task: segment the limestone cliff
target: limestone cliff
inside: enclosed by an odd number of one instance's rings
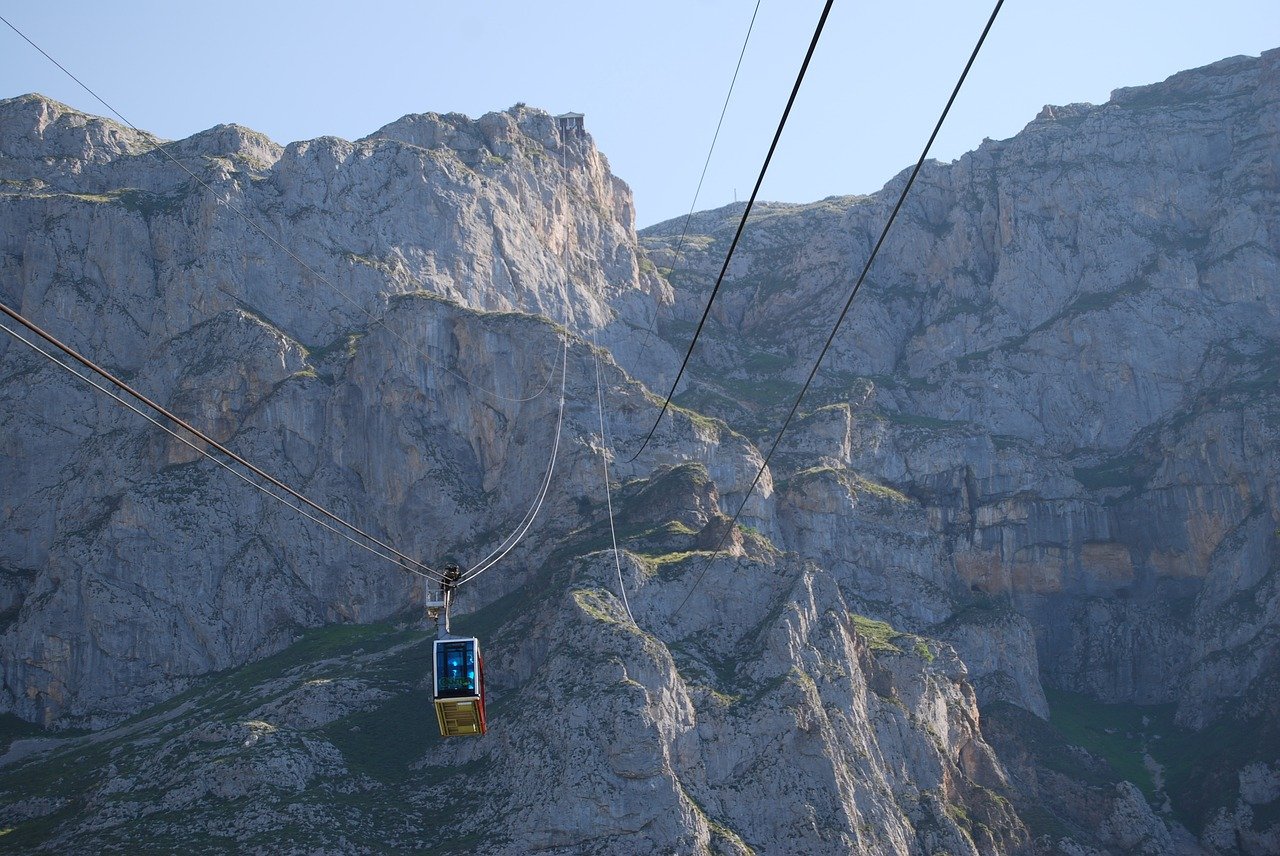
[[[1149,86],[1117,90],[1107,104],[1048,107],[1012,140],[990,141],[951,164],[927,164],[827,360],[804,418],[785,443],[773,476],[786,486],[777,505],[786,545],[827,563],[849,563],[894,619],[949,640],[967,661],[983,699],[1048,713],[1039,682],[1113,703],[1175,707],[1178,727],[1252,731],[1260,741],[1250,748],[1221,746],[1220,780],[1229,793],[1241,764],[1274,762],[1280,750],[1261,710],[1280,706],[1274,683],[1280,666],[1280,442],[1280,127],[1280,51],[1234,58]],[[764,207],[749,223],[680,402],[730,421],[758,441],[771,441],[906,178],[903,174],[873,196]],[[680,220],[644,231],[644,245],[678,290],[661,329],[676,344],[700,309],[742,208],[699,213],[682,246]]]
[[[609,341],[618,322],[607,301],[652,309],[667,287],[637,262],[628,193],[587,140],[559,140],[550,116],[526,109],[469,120],[431,115],[408,117],[355,144],[328,138],[282,148],[245,129],[225,126],[167,146],[181,167],[152,147],[153,139],[33,95],[0,104],[5,246],[0,269],[6,301],[269,470],[308,488],[419,555],[436,556],[521,515],[538,481],[550,438],[528,428],[555,406],[555,392],[533,399],[556,371],[559,335],[546,324],[500,312],[542,313]],[[407,581],[364,565],[322,533],[210,471],[184,448],[12,341],[6,341],[4,576],[8,705],[30,718],[99,713],[119,702],[127,708],[177,678],[231,665],[324,617],[374,618],[403,603]],[[590,243],[592,264],[576,267],[580,243]],[[574,412],[588,418],[584,391]]]

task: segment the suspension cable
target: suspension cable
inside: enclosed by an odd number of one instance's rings
[[[691,223],[727,111],[754,27],[762,0],[757,0],[739,55],[710,146],[688,211],[685,216],[680,235],[672,252],[672,270],[667,276],[668,282],[672,281]],[[654,339],[658,338],[652,330],[645,329],[646,343],[651,346]]]
[[[473,566],[469,572],[473,571],[478,568],[486,568],[491,564],[496,561],[495,557],[514,545],[517,533],[535,516],[540,506],[540,497],[545,496],[545,487],[549,481],[550,477],[549,473],[544,475],[542,484],[536,492],[534,498],[520,523],[487,555]],[[568,340],[566,336],[563,347],[567,349]]]
[[[941,114],[893,208],[836,321],[807,378],[736,512],[722,537],[686,596],[671,614],[671,621],[681,611],[699,585],[735,528],[737,522],[810,386],[823,360],[848,313],[858,292],[864,281],[935,141],[1002,7],[1004,0],[997,0],[989,18],[943,109]]]
[[[468,583],[501,561],[525,536],[532,526],[546,498],[552,480],[560,442],[565,411],[568,344],[568,337],[566,333],[562,361],[562,379],[560,393],[559,408],[552,450],[543,482],[534,503],[519,527],[505,540],[503,544],[478,565],[463,575],[456,585]]]
[[[153,135],[141,130],[86,84],[6,18],[0,15],[0,20],[126,125],[142,136],[153,138],[154,147],[212,195],[217,202],[240,216],[245,223],[288,256],[304,270],[364,315],[373,323],[382,327],[429,363],[437,363],[425,351],[391,328],[380,318],[368,310],[302,259],[290,248],[271,235],[241,208],[218,194],[213,187],[178,159]],[[477,384],[446,365],[438,363],[445,371],[472,387],[499,400],[521,403],[539,398],[549,387],[554,369],[538,393],[527,397],[509,397]]]
[[[259,468],[241,456],[165,408],[58,339],[0,301],[0,311],[91,371],[161,415],[248,470],[340,526],[376,545],[394,556],[408,568],[416,568],[421,572],[439,577],[438,572],[424,563],[412,558],[308,498],[282,481]]]
[[[704,327],[752,209],[816,48],[834,0],[826,1],[812,38],[754,187],[745,207],[721,269],[676,376],[653,425],[635,453],[627,461],[632,462],[641,454],[648,444],[669,407],[673,396],[687,366],[693,350]]]
[[[224,461],[216,457],[184,435],[174,430],[123,397],[59,359],[55,355],[29,340],[7,325],[0,323],[0,328],[59,367],[100,391],[162,430],[257,490],[285,505],[301,515],[360,548],[395,565],[398,569],[424,578],[438,581],[437,577],[425,573],[415,568],[406,566],[399,560],[374,548],[344,532],[323,519],[312,514],[305,509],[270,491]]]
[[[622,602],[629,620],[634,624],[635,620],[630,608],[621,565],[611,498],[609,463],[610,446],[605,421],[598,345],[593,332],[593,350],[601,443],[600,453],[603,470],[603,483],[606,499],[612,548]]]
[[[685,242],[689,228],[705,179],[734,90],[738,76],[760,7],[761,0],[757,0],[740,52],[718,121],[689,210],[685,217],[681,233],[673,253],[673,267]]]
[[[558,416],[551,453],[544,477],[531,505],[521,522],[500,544],[478,563],[463,574],[457,585],[469,582],[501,561],[527,535],[544,503],[550,487],[561,437],[566,399],[567,363],[569,344],[569,330],[576,326],[576,316],[566,287],[566,311],[561,374],[561,384]],[[562,179],[559,192],[564,194],[561,204],[561,210],[568,210],[569,178],[567,163],[567,138],[561,138],[560,145]],[[569,271],[569,227],[566,219],[564,241],[562,245],[563,264],[567,278]]]

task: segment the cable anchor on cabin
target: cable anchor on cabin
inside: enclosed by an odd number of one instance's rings
[[[462,572],[457,564],[451,563],[444,566],[435,599],[431,596],[429,586],[426,586],[424,608],[427,621],[435,623],[438,638],[443,639],[450,635],[450,622],[449,615],[454,591],[462,576]],[[443,618],[443,627],[440,623]]]

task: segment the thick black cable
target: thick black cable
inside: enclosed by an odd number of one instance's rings
[[[308,498],[280,480],[259,468],[241,456],[165,408],[58,339],[0,301],[0,311],[63,353],[177,425],[249,471],[283,491],[332,521],[394,555],[407,569],[430,575],[439,580],[440,574],[429,566],[406,555]]]
[[[635,461],[647,446],[668,409],[672,398],[686,368],[694,348],[706,322],[760,189],[819,40],[834,0],[827,0],[821,15],[756,182],[742,215],[721,269],[675,379],[665,399],[659,414],[637,451],[628,459],[628,463]]]
[[[240,216],[245,223],[288,256],[305,271],[363,314],[373,323],[380,326],[430,363],[436,363],[426,352],[392,329],[380,318],[365,308],[313,268],[282,242],[271,235],[260,225],[252,220],[244,210],[218,195],[213,187],[168,151],[155,135],[142,131],[115,108],[7,19],[0,15],[0,20],[106,108],[122,122],[140,135],[152,138],[154,147],[212,195],[217,202]],[[550,372],[541,390],[530,397],[508,397],[475,383],[447,366],[439,364],[443,370],[483,393],[504,401],[521,403],[538,399],[549,387],[555,370]]]
[[[861,287],[936,139],[950,110],[992,27],[1005,0],[998,0],[928,140],[845,303],[843,308],[792,407],[724,534],[688,593],[670,616],[673,621],[699,585],[736,526],[737,522],[810,386],[822,362],[851,307],[858,291]]]

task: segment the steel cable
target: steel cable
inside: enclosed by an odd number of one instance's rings
[[[401,561],[428,574],[439,575],[433,568],[399,551],[303,495],[277,478],[259,468],[241,456],[146,396],[41,328],[0,301],[0,311],[91,371],[161,415],[248,470],[334,522],[397,557]]]
[[[761,0],[757,0],[749,25],[722,108],[718,121],[689,210],[684,219],[681,233],[673,253],[673,268],[687,237],[688,231],[709,167],[736,83],[759,10]]]
[[[595,359],[595,372],[597,399],[601,440],[601,457],[603,469],[603,480],[606,499],[612,547],[623,606],[629,619],[635,623],[629,604],[621,564],[612,505],[608,459],[610,449],[605,421],[598,346],[593,335],[593,343],[597,349],[592,351]]]
[[[670,620],[674,620],[697,588],[733,531],[744,509],[810,386],[822,362],[851,307],[853,302],[890,230],[944,123],[998,15],[1004,0],[998,0],[933,129],[915,166],[901,192],[829,335],[792,407],[724,534],[684,599],[671,614]]]
[[[627,461],[632,462],[644,451],[669,407],[672,398],[687,366],[695,345],[700,336],[722,283],[770,164],[816,48],[834,0],[827,0],[824,7],[758,177],[743,212],[721,269],[677,374],[653,425],[637,450]]]
[[[562,430],[565,410],[568,344],[568,337],[566,333],[562,363],[562,380],[560,393],[559,410],[551,454],[542,485],[534,503],[520,527],[507,538],[505,544],[493,552],[477,566],[462,576],[457,585],[468,583],[501,561],[526,535],[536,519],[548,493],[554,471]]]
[[[53,354],[27,339],[5,324],[0,323],[0,328],[56,365],[107,395],[119,403],[242,480],[250,486],[292,509],[308,519],[357,546],[409,573],[439,582],[439,578],[411,567],[407,567],[399,560],[378,550],[342,531],[326,521],[310,513],[303,508],[270,491],[224,461],[212,455],[208,451],[108,388],[59,359]]]

